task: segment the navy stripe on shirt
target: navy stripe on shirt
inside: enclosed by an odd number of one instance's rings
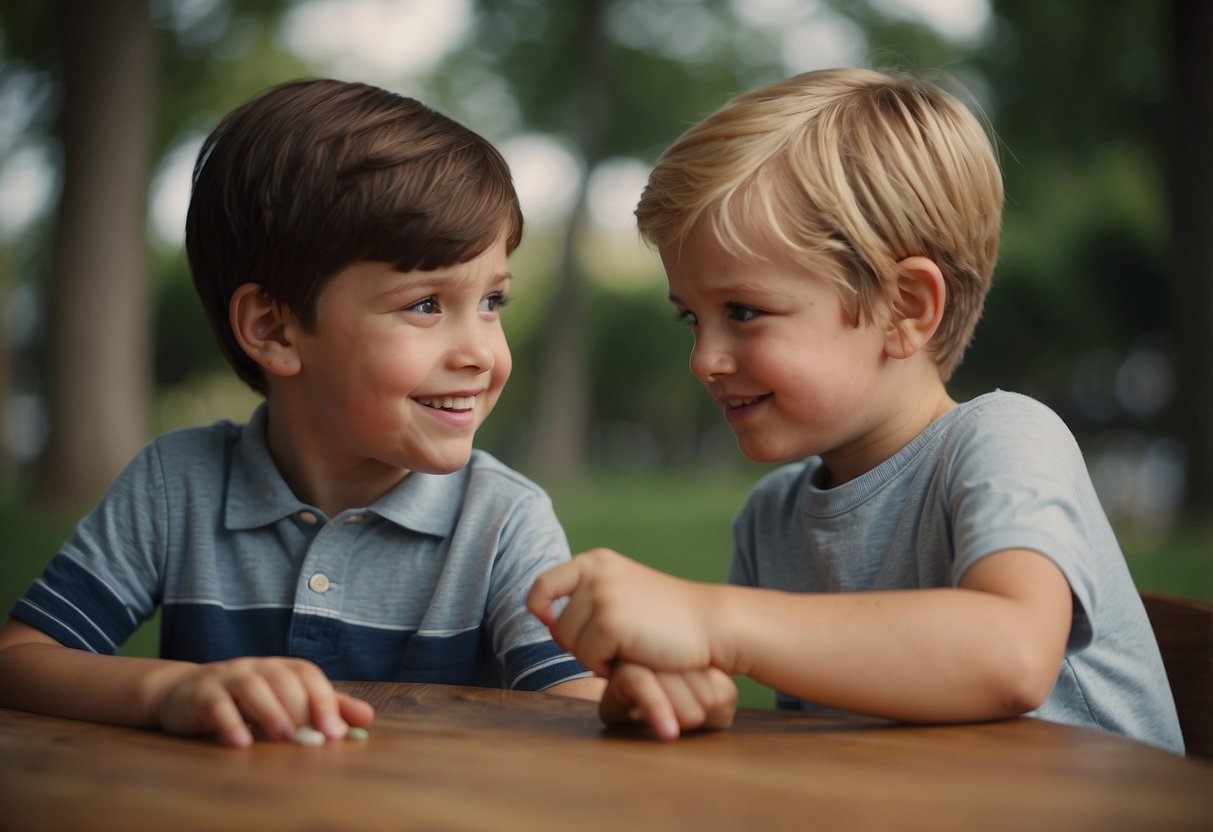
[[[161,656],[167,658],[203,662],[253,655],[286,655],[313,660],[330,678],[345,680],[377,680],[512,687],[537,691],[563,680],[582,669],[550,640],[508,651],[504,675],[490,670],[495,664],[480,627],[450,634],[431,635],[409,630],[363,626],[331,617],[297,612],[287,607],[226,608],[214,603],[168,603],[162,607]]]
[[[542,690],[585,670],[549,640],[508,650],[502,669],[485,641],[481,627],[438,635],[355,624],[332,617],[299,612],[288,606],[225,607],[214,601],[166,601],[162,606],[160,657],[205,663],[245,656],[294,656],[315,662],[330,678],[348,680],[381,680],[508,687],[526,690]],[[70,647],[111,655],[130,635],[138,624],[133,614],[108,585],[67,557],[53,558],[46,572],[14,606],[10,614]],[[90,600],[87,610],[82,609],[66,597]]]
[[[69,558],[57,557],[50,562],[43,574],[14,606],[10,615],[41,630],[66,645],[99,653],[114,654],[117,646],[125,641],[138,625],[138,621],[123,601],[104,582]],[[87,612],[67,599],[90,599]]]

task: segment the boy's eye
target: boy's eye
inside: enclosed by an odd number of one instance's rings
[[[753,320],[761,314],[760,310],[742,304],[732,303],[725,304],[729,319],[739,322],[745,322]]]
[[[492,312],[497,311],[509,303],[509,298],[503,293],[493,293],[485,297],[481,302],[480,307],[480,311],[485,312]]]
[[[439,313],[439,309],[436,298],[428,297],[413,304],[406,307],[406,311],[412,311],[427,315]]]
[[[689,310],[675,310],[675,320],[686,325],[693,327],[698,324],[698,320],[695,314]]]

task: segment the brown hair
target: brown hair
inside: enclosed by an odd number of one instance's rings
[[[864,68],[809,72],[737,97],[682,135],[658,160],[636,211],[641,233],[652,245],[681,244],[700,222],[733,254],[764,258],[771,247],[836,281],[858,322],[875,320],[878,313],[889,310],[897,286],[898,262],[915,254],[934,260],[945,276],[947,295],[943,320],[928,346],[945,381],[960,361],[980,317],[997,256],[1003,198],[1001,176],[989,137],[979,120],[955,98],[934,84],[906,75],[889,75]]]
[[[402,271],[431,270],[472,260],[504,236],[509,253],[520,243],[523,221],[509,169],[499,152],[486,139],[417,101],[369,85],[321,79],[294,81],[276,87],[232,111],[205,140],[194,169],[192,195],[186,223],[186,248],[196,289],[227,359],[246,383],[264,394],[265,382],[260,367],[241,350],[229,326],[229,304],[234,290],[244,283],[258,283],[269,298],[288,307],[306,328],[314,327],[317,301],[326,282],[346,265],[359,260],[385,261]]]

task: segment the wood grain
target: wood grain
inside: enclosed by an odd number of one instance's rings
[[[268,742],[240,752],[197,740],[0,710],[0,830],[139,829],[377,830],[726,829],[741,832],[787,829],[1208,830],[1213,813],[1213,767],[1108,734],[1028,719],[967,726],[901,726],[850,716],[744,710],[728,732],[691,735],[675,743],[658,743],[639,733],[604,730],[591,703],[542,694],[431,685],[346,683],[340,687],[373,702],[378,712],[368,742],[345,741],[316,749]]]

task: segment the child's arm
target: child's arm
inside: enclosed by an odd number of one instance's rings
[[[606,686],[606,680],[598,677],[583,677],[562,682],[547,688],[544,692],[575,698],[591,700],[596,702],[600,701]]]
[[[984,557],[964,575],[960,587],[863,593],[805,594],[688,582],[659,573],[607,550],[594,550],[541,576],[528,599],[528,607],[551,627],[554,638],[590,669],[603,674],[613,660],[627,659],[657,670],[685,670],[713,666],[731,675],[747,675],[775,689],[817,703],[901,720],[956,721],[1002,718],[1036,708],[1052,690],[1064,653],[1072,615],[1070,589],[1060,570],[1046,557],[1030,550],[1007,550]],[[550,603],[564,595],[571,600],[556,620]]]
[[[308,661],[281,657],[243,658],[206,664],[104,655],[66,647],[34,628],[11,618],[0,626],[0,705],[52,715],[109,724],[160,727],[171,733],[189,735],[214,733],[227,745],[245,747],[253,741],[250,725],[273,739],[289,739],[300,725],[312,725],[332,739],[344,736],[350,725],[367,726],[374,717],[370,704],[335,691],[323,672]]]

